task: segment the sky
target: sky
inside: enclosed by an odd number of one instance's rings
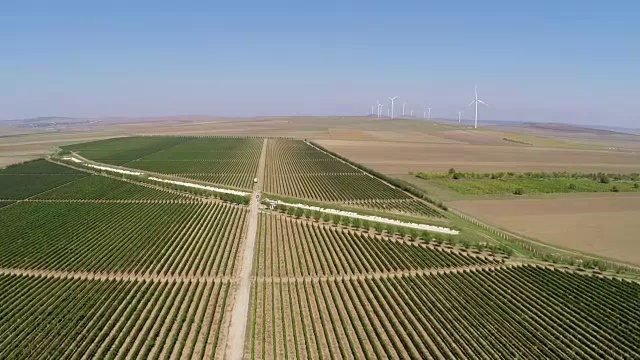
[[[0,8],[0,120],[47,116],[93,117],[198,114],[220,116],[315,115],[367,115],[378,99],[388,105],[387,97],[397,96],[396,113],[401,112],[402,102],[421,116],[426,107],[432,106],[432,117],[455,118],[461,109],[465,118],[471,118],[474,85],[489,108],[481,107],[479,119],[562,122],[598,125],[640,127],[640,1],[599,1],[586,0],[486,1],[163,1],[52,1],[4,0]]]

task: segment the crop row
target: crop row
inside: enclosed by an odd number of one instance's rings
[[[269,139],[266,157],[265,184],[265,192],[284,196],[329,202],[335,202],[380,210],[437,217],[441,216],[439,212],[421,200],[414,199],[403,191],[384,182],[345,162],[302,141],[283,139]]]
[[[392,271],[417,270],[459,266],[479,265],[492,263],[492,260],[439,250],[430,249],[420,245],[384,239],[364,233],[344,230],[274,214],[262,214],[261,221],[256,270],[258,276],[277,277],[330,275],[343,275]]]
[[[187,141],[145,157],[140,160],[169,161],[215,161],[240,160],[244,161],[248,159],[258,159],[261,152],[263,140],[254,138],[194,138]]]
[[[128,199],[137,200],[164,200],[185,199],[185,197],[177,193],[159,190],[152,188],[128,182],[97,175],[92,175],[80,179],[62,186],[40,194],[34,197],[36,199],[62,199],[67,200],[71,199],[108,200],[124,200]]]
[[[43,278],[20,276],[0,276],[0,291],[3,295],[3,300],[0,304],[0,359],[50,358],[54,359],[109,358],[156,359],[176,359],[180,358],[201,359],[217,355],[222,359],[226,318],[229,283],[208,281],[172,282],[136,282]]]
[[[140,137],[130,137],[114,138],[66,146],[62,148],[68,151],[73,151],[88,159],[115,165],[121,165],[127,162],[138,159],[169,148],[190,140],[190,138],[186,137],[152,136],[146,137],[144,136]]]
[[[413,276],[359,279],[280,281],[259,280],[255,282],[251,329],[251,359],[309,358],[404,359],[432,358],[443,359],[549,359],[600,358],[623,359],[640,357],[640,288],[638,284],[525,266],[500,270]]]
[[[82,178],[89,174],[81,173],[79,174],[23,174],[0,174],[0,199],[11,200],[15,200],[24,199]]]
[[[362,207],[371,209],[380,210],[393,213],[410,214],[415,214],[432,217],[442,217],[442,214],[432,206],[429,205],[425,202],[411,198],[412,199],[388,200],[367,200],[349,201],[345,202],[345,205]]]
[[[72,168],[56,164],[43,159],[34,160],[11,165],[6,168],[0,170],[0,174],[4,175],[7,174],[12,174],[16,175],[21,174],[23,175],[28,174],[39,174],[43,175],[58,174],[85,174],[82,172]]]
[[[239,244],[243,234],[247,209],[238,206],[220,203],[49,203],[30,202],[16,204],[3,210],[0,219],[0,267],[70,271],[115,272],[205,276],[218,275],[231,275],[234,271]]]

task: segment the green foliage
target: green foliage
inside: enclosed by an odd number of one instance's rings
[[[219,241],[219,249],[209,256],[213,259],[229,255],[224,249],[240,239],[241,231],[234,231],[223,237],[227,228],[241,226],[246,210],[238,206],[221,203],[172,203],[166,202],[150,203],[22,202],[2,209],[0,220],[0,267],[41,268],[70,271],[156,272],[165,268],[166,274],[183,274],[199,267],[195,260],[200,248],[206,248]],[[209,274],[226,273],[235,260],[221,262],[210,262],[204,270]],[[201,231],[203,226],[210,220],[207,231]],[[184,248],[186,239],[194,246]]]
[[[612,191],[610,192],[620,192],[620,188],[619,190],[618,186],[614,186],[616,185],[612,186],[610,190]]]
[[[524,190],[523,189],[518,187],[518,188],[515,189],[514,192],[515,195],[522,195],[524,194]]]

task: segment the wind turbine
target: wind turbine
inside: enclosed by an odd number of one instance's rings
[[[414,110],[412,109],[411,108],[410,115],[412,118],[413,116]]]
[[[387,112],[387,117],[390,118],[394,118],[392,116],[394,115],[390,115],[390,110],[388,107]]]
[[[404,102],[402,106],[402,114],[404,118],[405,115],[405,110],[406,102]]]
[[[478,100],[477,87],[476,85],[475,90],[475,97],[474,99],[468,106],[474,105],[475,103],[475,117],[474,128],[477,128],[478,114],[478,103],[480,103],[488,107],[488,104],[479,99]]]
[[[371,113],[369,114],[373,115],[374,113],[374,109],[375,105],[372,105],[371,109]]]
[[[398,97],[399,96],[392,97],[394,98],[389,97],[389,99],[391,102],[391,109],[390,118],[393,119],[394,117],[394,102]]]
[[[423,119],[426,119],[426,111],[424,111],[423,114]]]
[[[460,125],[461,121],[461,111],[458,111],[458,122]]]
[[[431,119],[431,107],[428,107],[428,119]]]
[[[379,100],[377,100],[377,117],[380,118],[381,118],[381,109],[384,105],[379,102]]]

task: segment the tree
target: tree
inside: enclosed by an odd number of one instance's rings
[[[369,230],[371,228],[371,224],[370,221],[366,220],[364,220],[363,219],[361,227],[367,230]]]
[[[599,173],[598,172],[597,177],[598,182],[605,184],[608,184],[610,180],[609,179],[605,173]]]
[[[514,194],[517,195],[522,195],[524,194],[524,190],[521,188],[517,188],[514,190]]]
[[[450,168],[448,172],[449,175],[454,175],[456,172],[454,168]]]
[[[577,188],[575,184],[571,183],[568,185],[568,189],[571,190],[576,190],[576,188]]]
[[[611,187],[610,191],[613,192],[618,192],[621,190],[616,186],[615,185]]]
[[[304,210],[301,208],[296,208],[294,213],[296,218],[301,218],[304,214]]]
[[[633,188],[636,189],[640,188],[640,184],[636,182],[636,183],[633,184]]]
[[[358,218],[353,218],[351,221],[351,225],[356,228],[361,228],[362,226],[362,220]]]
[[[287,210],[287,214],[291,216],[294,216],[295,214],[295,208],[291,207],[288,207]]]
[[[327,213],[323,213],[322,216],[322,220],[323,222],[327,222],[327,223],[331,220],[331,216]]]
[[[340,218],[340,224],[344,226],[348,226],[351,222],[351,219],[348,217],[344,216]]]
[[[316,220],[320,220],[322,216],[322,214],[319,210],[315,210],[312,215]]]
[[[407,233],[407,229],[401,226],[397,228],[397,232],[400,236],[400,237],[404,238],[405,237]]]
[[[374,225],[374,227],[375,231],[381,234],[384,229],[384,225],[382,223],[376,222]]]

